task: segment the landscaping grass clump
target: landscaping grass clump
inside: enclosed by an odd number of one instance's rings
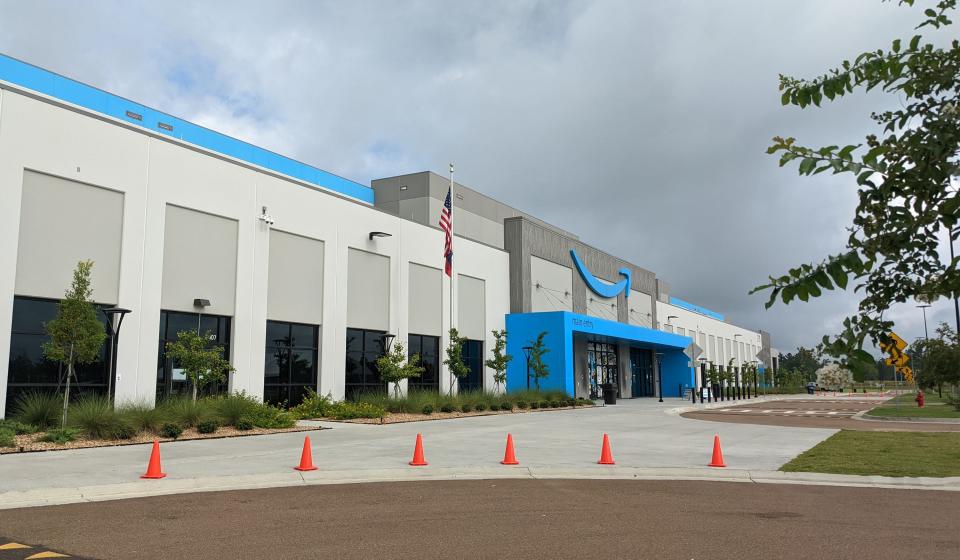
[[[450,404],[446,403],[440,407],[440,411],[444,413],[450,413],[454,411],[454,407]]]
[[[432,405],[428,404],[424,405],[421,411],[423,415],[432,415],[434,411],[434,409]]]
[[[145,432],[158,433],[163,424],[167,421],[166,410],[161,407],[155,407],[145,401],[126,403],[118,407],[117,411],[125,420],[139,432]]]
[[[514,409],[514,405],[512,402],[508,401],[503,401],[500,406],[500,409],[504,411],[511,411]]]
[[[541,404],[537,401],[534,401],[530,403],[530,408],[534,410],[539,409],[540,405]]]
[[[65,428],[57,428],[49,430],[39,438],[39,441],[54,443],[61,445],[68,443],[75,440],[79,434],[79,430],[71,427]]]
[[[487,409],[487,404],[483,402],[479,402],[474,405],[474,410],[479,412],[484,411]]]
[[[68,421],[70,425],[77,428],[88,437],[96,439],[129,439],[137,432],[120,413],[113,408],[112,404],[107,397],[98,395],[84,395],[68,409]]]
[[[14,417],[21,422],[43,429],[60,425],[63,405],[63,397],[55,394],[36,391],[31,391],[19,396],[14,406]]]
[[[523,400],[517,400],[516,403],[516,407],[519,409],[524,410],[528,408],[528,404],[527,401]]]
[[[922,477],[939,477],[960,476],[960,432],[935,433],[913,432],[875,432],[843,430],[782,466],[780,470],[787,472],[813,472],[843,474]]]
[[[217,417],[226,425],[235,426],[238,421],[243,418],[249,419],[263,403],[242,391],[240,392],[216,397],[208,400],[212,405]]]
[[[170,422],[176,423],[185,428],[190,427],[194,427],[201,422],[214,416],[214,412],[207,402],[202,399],[197,401],[193,401],[188,397],[170,397],[162,401],[158,406],[163,412],[162,412]]]
[[[465,413],[469,413],[472,409],[471,405],[469,403],[465,403],[461,405],[461,412]]]
[[[289,411],[295,418],[302,419],[318,418],[325,417],[328,413],[332,405],[332,401],[329,395],[320,395],[310,388],[302,402],[289,410]]]
[[[248,431],[253,429],[254,427],[253,423],[249,420],[245,418],[241,418],[236,422],[235,426],[237,430],[244,431]]]

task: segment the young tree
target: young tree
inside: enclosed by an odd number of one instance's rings
[[[449,328],[449,342],[448,346],[445,350],[447,357],[443,362],[448,368],[451,375],[450,394],[453,394],[454,379],[460,380],[470,374],[470,370],[463,360],[462,351],[463,344],[467,339],[460,336],[457,328]]]
[[[86,260],[78,263],[74,271],[71,287],[66,290],[64,299],[59,302],[57,317],[43,326],[50,340],[42,345],[44,358],[64,363],[67,368],[62,417],[62,428],[66,423],[71,383],[71,379],[75,377],[74,370],[75,364],[84,364],[94,362],[99,355],[106,335],[104,326],[97,318],[96,310],[90,299],[92,292],[90,276],[94,261]]]
[[[831,146],[811,148],[798,145],[793,138],[775,137],[767,153],[780,155],[780,166],[799,160],[799,175],[808,176],[827,171],[853,176],[859,199],[844,251],[815,264],[803,264],[753,290],[769,292],[768,308],[779,299],[784,303],[820,296],[823,290],[846,289],[851,276],[858,284],[856,290],[862,294],[857,315],[844,320],[842,332],[836,338],[824,337],[825,350],[831,355],[872,363],[873,357],[862,348],[868,336],[874,344],[884,342],[893,322],[882,315],[894,302],[906,302],[919,297],[960,297],[960,275],[957,258],[942,264],[938,252],[940,230],[948,231],[953,240],[959,236],[960,196],[950,182],[960,169],[960,40],[954,39],[942,49],[916,35],[908,40],[894,39],[889,50],[871,50],[812,80],[780,76],[781,103],[803,108],[853,93],[855,89],[866,92],[876,88],[886,92],[894,109],[872,112],[880,134],[866,136],[864,153],[859,151],[863,145]],[[927,26],[937,29],[953,24],[948,16],[957,8],[957,0],[941,0],[926,10],[918,29]],[[899,0],[901,5],[913,6],[915,0]]]
[[[532,371],[537,390],[540,390],[540,379],[550,377],[549,368],[543,361],[543,356],[550,351],[544,344],[544,339],[548,332],[541,332],[533,343],[530,350],[530,367]]]
[[[918,386],[929,388],[937,387],[938,391],[942,396],[942,384],[960,385],[960,340],[955,332],[944,322],[936,329],[937,337],[927,340],[918,340],[914,345],[914,352],[921,357],[919,367],[914,367]]]
[[[224,349],[220,346],[208,344],[213,337],[211,333],[207,332],[202,335],[196,331],[191,330],[177,332],[177,341],[167,343],[166,348],[167,356],[174,361],[181,367],[192,386],[192,398],[195,403],[197,399],[198,391],[210,383],[222,381],[227,373],[234,370],[230,362],[223,357]]]
[[[491,368],[495,372],[493,378],[495,383],[498,387],[505,384],[506,378],[506,372],[508,364],[513,358],[510,354],[505,354],[507,330],[493,330],[492,333],[495,339],[495,346],[492,353],[493,357],[485,362],[486,367]]]
[[[420,377],[425,370],[420,364],[420,354],[415,354],[408,359],[402,343],[397,342],[392,345],[391,351],[379,357],[376,361],[377,369],[381,378],[384,382],[394,384],[394,396],[399,399],[400,393],[400,382],[405,379]]]

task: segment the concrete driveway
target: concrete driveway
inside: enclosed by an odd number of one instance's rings
[[[507,431],[514,435],[517,455],[522,467],[581,473],[600,472],[611,467],[597,466],[603,432],[610,435],[616,467],[702,469],[709,461],[714,433],[721,436],[726,463],[732,469],[771,471],[833,434],[835,430],[714,423],[683,418],[667,411],[686,404],[678,400],[662,403],[647,399],[624,401],[614,406],[385,425],[323,423],[329,430],[306,432],[312,439],[315,464],[324,472],[349,473],[353,479],[389,480],[391,472],[405,477],[410,470],[442,471],[453,473],[490,469],[495,476],[510,468],[501,466]],[[262,436],[162,443],[162,465],[168,477],[160,481],[141,481],[150,451],[149,445],[139,445],[19,454],[0,456],[0,497],[9,492],[36,492],[56,500],[57,490],[117,485],[159,487],[181,481],[248,477],[249,481],[266,480],[272,476],[299,477],[291,468],[298,462],[305,433],[288,433]],[[423,433],[428,467],[414,469],[406,464],[412,455],[416,433]]]

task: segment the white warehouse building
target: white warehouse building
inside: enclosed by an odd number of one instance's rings
[[[0,418],[10,413],[18,396],[33,390],[59,390],[64,381],[62,367],[43,358],[44,322],[52,319],[78,261],[93,260],[93,299],[99,308],[129,308],[119,331],[114,379],[108,379],[110,343],[99,361],[77,369],[78,394],[114,392],[116,401],[153,401],[189,390],[182,373],[163,351],[180,330],[201,329],[224,349],[235,370],[216,391],[242,391],[274,403],[296,403],[308,387],[338,399],[384,387],[372,365],[392,337],[423,357],[427,372],[409,388],[444,391],[450,388],[440,357],[452,325],[467,339],[463,353],[472,374],[459,382],[459,389],[493,389],[492,371],[483,364],[495,342],[490,331],[506,328],[508,315],[546,311],[524,304],[518,261],[525,250],[512,243],[511,224],[526,224],[575,241],[575,236],[456,184],[453,295],[443,270],[444,233],[437,225],[447,181],[430,173],[374,181],[374,186],[364,186],[0,54],[0,326],[0,387]],[[644,303],[651,331],[673,335],[672,348],[698,343],[717,364],[752,362],[769,342],[757,331],[739,328],[696,306],[675,304],[650,276],[633,275],[632,300]],[[588,313],[576,298],[584,286],[573,271],[568,314]],[[610,297],[611,319],[642,328],[615,311],[624,294]],[[626,388],[633,374],[626,364],[613,373]],[[575,269],[561,257],[545,257],[556,267]],[[602,267],[588,252],[587,265]]]

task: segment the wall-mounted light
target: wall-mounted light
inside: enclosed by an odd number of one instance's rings
[[[680,317],[677,316],[671,315],[668,315],[666,323],[669,324],[671,319],[675,319]]]
[[[196,298],[193,303],[194,307],[205,308],[210,306],[211,304],[210,300],[201,298]]]
[[[371,231],[373,232],[369,232],[369,234],[368,239],[372,241],[375,238],[383,238],[390,237],[393,235],[392,234],[384,232],[378,231]]]

